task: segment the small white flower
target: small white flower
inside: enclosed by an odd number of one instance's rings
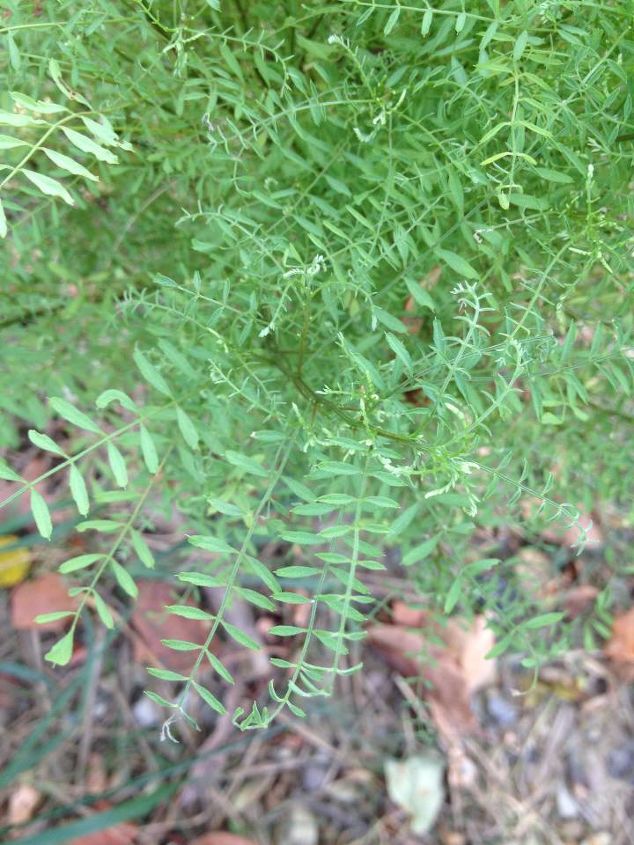
[[[380,126],[385,125],[386,119],[386,114],[384,109],[383,109],[373,118],[372,123],[375,126]]]
[[[310,277],[315,275],[325,270],[326,268],[324,256],[318,253],[313,259],[310,265],[306,271],[306,275]]]
[[[358,127],[354,127],[353,130],[354,133],[360,142],[364,143],[368,143],[372,141],[375,133],[367,134],[361,132]]]
[[[347,49],[351,48],[349,40],[337,34],[332,33],[327,40],[329,45],[338,44]]]

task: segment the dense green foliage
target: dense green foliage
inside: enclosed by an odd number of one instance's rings
[[[627,500],[632,376],[632,5],[627,1],[556,0],[399,2],[266,0],[109,0],[34,4],[8,0],[0,27],[9,92],[2,96],[0,150],[4,240],[1,368],[3,478],[15,481],[15,496],[29,495],[40,534],[51,535],[49,508],[37,487],[9,469],[28,428],[34,445],[57,456],[46,476],[64,480],[84,520],[76,530],[95,530],[94,553],[63,563],[81,600],[68,634],[48,653],[53,663],[67,663],[82,614],[94,606],[105,625],[114,625],[105,599],[114,581],[133,601],[136,577],[154,561],[143,537],[164,509],[177,508],[190,543],[169,565],[175,576],[174,612],[210,620],[206,643],[172,643],[193,656],[190,675],[153,671],[174,684],[173,700],[159,700],[179,715],[194,690],[218,711],[230,673],[208,647],[217,635],[259,647],[224,617],[237,597],[286,619],[287,604],[309,603],[303,626],[278,625],[271,633],[294,639],[289,661],[278,659],[271,701],[235,718],[244,728],[266,723],[284,706],[299,714],[302,697],[330,693],[337,675],[354,667],[349,655],[376,603],[365,576],[381,577],[386,558],[400,552],[410,586],[443,614],[487,612],[501,650],[519,649],[530,667],[571,637],[560,611],[535,604],[514,582],[514,561],[473,557],[474,530],[524,521],[529,532],[551,520],[569,527],[596,499]],[[179,598],[209,586],[225,589],[220,608],[191,610]],[[273,540],[294,551],[275,569],[257,556]],[[40,433],[53,418],[67,424],[55,441]],[[609,589],[599,597],[601,614],[610,602]],[[217,680],[200,682],[211,665]]]

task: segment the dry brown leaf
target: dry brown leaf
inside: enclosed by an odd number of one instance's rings
[[[163,645],[161,639],[178,639],[202,644],[207,636],[209,624],[202,620],[193,620],[175,616],[166,610],[165,605],[175,604],[175,595],[171,586],[163,581],[138,581],[139,594],[131,620],[131,624],[139,635],[134,641],[134,659],[142,663],[159,663],[165,668],[179,672],[187,671],[191,668],[192,657],[190,652],[177,652]]]
[[[138,826],[131,823],[121,823],[112,827],[72,839],[67,845],[133,845],[137,840]]]
[[[599,592],[598,588],[589,584],[581,584],[571,588],[566,594],[563,605],[569,619],[575,619],[586,611],[594,602]]]
[[[405,676],[414,676],[420,673],[421,664],[417,656],[422,654],[425,650],[424,638],[418,633],[399,625],[371,625],[367,631],[368,641],[385,657],[387,661],[396,671]]]
[[[514,571],[522,593],[536,600],[542,599],[549,594],[549,586],[552,580],[555,569],[551,557],[533,546],[525,546],[517,551],[517,561],[514,567]]]
[[[421,389],[416,388],[412,390],[405,391],[403,395],[405,400],[410,404],[419,407],[429,405],[431,401],[425,395]]]
[[[38,452],[35,457],[31,458],[19,471],[22,478],[32,483],[50,468],[52,459],[51,455]],[[23,516],[31,516],[30,504],[28,496],[20,496],[17,502],[17,508]],[[51,500],[48,489],[45,491],[47,501]]]
[[[451,743],[459,735],[475,731],[477,725],[470,703],[470,697],[478,689],[495,680],[495,661],[485,659],[494,644],[493,633],[486,627],[485,617],[478,616],[467,630],[452,619],[444,628],[430,621],[424,612],[418,617],[422,623],[417,631],[402,625],[374,625],[368,631],[368,640],[381,652],[395,669],[406,676],[418,676],[431,685],[426,694],[432,715],[440,733]],[[397,608],[397,615],[401,618],[409,617],[404,608]]]
[[[89,756],[86,774],[86,788],[89,793],[98,794],[104,792],[108,786],[108,779],[102,754],[96,752],[92,752]]]
[[[629,664],[634,662],[634,607],[628,611],[616,617],[613,622],[611,637],[605,647],[605,654],[615,662]]]
[[[448,828],[441,824],[438,831],[439,841],[444,845],[466,845],[467,841],[465,835],[457,831]]]
[[[22,783],[10,795],[8,803],[8,820],[11,825],[18,825],[27,822],[33,817],[35,810],[41,799],[41,793],[30,784]]]
[[[392,620],[395,625],[402,625],[408,627],[420,627],[424,625],[428,615],[425,610],[412,608],[401,600],[395,600],[392,605]]]
[[[201,835],[189,844],[191,845],[256,845],[255,841],[232,833],[219,831]]]
[[[41,614],[63,611],[72,610],[75,603],[73,599],[69,597],[67,588],[61,576],[56,573],[48,573],[34,579],[21,583],[13,589],[11,597],[11,618],[12,626],[18,630],[33,630],[59,632],[64,630],[68,620],[62,619],[41,624],[35,622],[35,617]]]
[[[475,618],[470,628],[465,629],[458,625],[449,625],[448,630],[452,629],[451,638],[448,642],[458,664],[461,669],[469,694],[495,682],[496,676],[496,660],[486,659],[486,655],[490,652],[495,643],[494,633],[487,627],[485,616],[480,615]]]
[[[471,707],[469,694],[463,677],[459,669],[449,663],[444,663],[423,672],[424,677],[431,683],[432,687],[427,694],[430,711],[434,722],[439,733],[444,739],[447,745],[451,746],[462,736],[477,732],[478,725]]]
[[[57,525],[76,518],[77,512],[73,506],[61,507],[59,501],[62,488],[55,482],[55,477],[50,477],[38,484],[38,489],[46,499],[47,503],[51,505],[55,502],[56,506],[49,509],[53,525]],[[22,458],[34,455],[23,466],[13,466],[25,481],[34,482],[50,470],[54,459],[52,455],[35,449],[31,449],[22,454]],[[3,507],[3,518],[8,521],[21,517],[31,521],[32,517],[30,505],[30,497],[22,495]],[[0,480],[0,502],[14,494],[16,488],[15,483]],[[57,432],[49,428],[47,432],[56,442],[60,442]]]
[[[11,710],[16,692],[19,690],[20,685],[13,676],[0,673],[0,732],[4,730],[6,724],[10,723],[13,714]]]

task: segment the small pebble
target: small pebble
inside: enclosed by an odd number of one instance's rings
[[[557,789],[556,798],[557,811],[560,818],[564,820],[576,818],[579,814],[579,807],[577,802],[573,796],[564,784],[560,784]]]
[[[317,759],[310,761],[303,770],[302,777],[302,785],[306,791],[315,791],[321,789],[324,785],[329,769],[329,760]]]
[[[614,778],[627,781],[634,784],[634,740],[630,740],[621,747],[613,749],[608,755],[607,760],[607,770],[610,776]]]
[[[611,834],[607,832],[598,832],[585,839],[581,843],[581,845],[612,845],[613,840]]]
[[[345,779],[341,779],[329,784],[327,791],[329,796],[336,802],[344,804],[351,804],[358,803],[361,796],[361,792],[358,785]]]
[[[518,716],[516,707],[505,698],[493,692],[488,698],[487,703],[487,710],[490,717],[496,724],[503,728],[507,728],[515,724]]]
[[[560,827],[560,833],[562,838],[565,842],[576,843],[583,837],[586,827],[579,819],[570,819],[563,821]]]
[[[276,840],[276,845],[317,845],[319,838],[319,829],[317,821],[312,812],[302,804],[297,803],[292,805],[289,815],[278,831],[278,836]]]
[[[132,708],[133,714],[136,721],[141,727],[151,727],[159,724],[162,720],[161,715],[156,705],[147,696],[141,696]]]

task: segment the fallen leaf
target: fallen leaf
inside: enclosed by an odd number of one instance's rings
[[[447,747],[451,747],[458,741],[461,736],[477,733],[478,725],[470,703],[470,696],[463,676],[459,669],[449,663],[445,663],[424,670],[424,677],[433,685],[427,694],[430,712],[439,734],[444,740]]]
[[[19,546],[8,551],[0,551],[0,587],[11,587],[22,582],[28,573],[31,563],[31,555],[29,549],[23,546]],[[0,537],[0,548],[11,545],[19,541],[18,537],[14,535],[4,535]]]
[[[213,833],[204,834],[195,839],[190,845],[256,845],[255,841],[237,835],[225,832],[211,832]]]
[[[565,596],[563,605],[569,619],[575,619],[589,609],[596,599],[599,592],[598,588],[589,584],[581,584],[570,589]]]
[[[403,761],[389,760],[385,762],[385,772],[387,788],[390,799],[411,815],[411,830],[418,835],[426,833],[432,828],[444,801],[444,786],[443,782],[445,763],[437,754],[431,754],[413,756]]]
[[[403,395],[406,401],[410,404],[419,407],[429,405],[431,401],[425,395],[421,389],[416,388],[412,390],[405,391]]]
[[[69,841],[68,845],[132,845],[135,843],[139,829],[137,825],[130,823],[121,823],[111,827],[75,838]]]
[[[581,845],[612,845],[613,841],[614,841],[611,833],[603,831],[594,834],[589,837],[582,840]]]
[[[390,664],[404,676],[418,676],[429,685],[426,695],[432,716],[440,733],[450,745],[459,735],[474,732],[478,727],[470,703],[470,697],[477,690],[493,682],[496,675],[496,662],[485,658],[495,642],[483,616],[476,617],[469,628],[465,628],[453,619],[444,627],[432,621],[429,614],[415,610],[420,621],[417,631],[403,625],[373,625],[368,630],[368,639],[386,658]],[[398,618],[407,618],[406,610],[398,609]]]
[[[466,836],[458,831],[449,829],[441,826],[439,833],[440,842],[444,845],[466,845],[467,841]]]
[[[468,629],[455,620],[450,620],[445,627],[432,620],[429,612],[408,608],[404,603],[394,602],[393,617],[399,620],[399,625],[375,625],[368,629],[368,640],[381,650],[392,652],[387,657],[397,662],[405,674],[419,674],[424,657],[429,658],[430,666],[425,668],[425,672],[434,670],[434,665],[440,665],[442,672],[450,664],[457,669],[462,676],[469,694],[493,682],[496,676],[496,662],[485,657],[494,645],[494,637],[483,616],[477,616]]]
[[[542,599],[550,593],[550,587],[555,571],[555,567],[550,556],[532,546],[526,546],[518,550],[514,570],[521,593],[537,600]]]
[[[92,752],[89,756],[86,774],[86,791],[93,794],[99,794],[106,791],[108,785],[108,781],[103,756],[97,752]]]
[[[634,607],[628,611],[616,617],[613,622],[612,633],[610,638],[604,649],[605,653],[609,658],[618,663],[634,663]]]
[[[401,600],[395,600],[392,605],[392,619],[395,625],[402,625],[408,627],[421,627],[429,615],[424,610],[411,608],[407,603]]]
[[[141,663],[159,664],[168,669],[179,672],[188,671],[193,663],[192,652],[183,652],[170,649],[160,641],[164,639],[176,639],[199,643],[204,643],[208,632],[209,624],[202,620],[195,620],[178,617],[168,612],[165,607],[176,602],[175,594],[172,587],[165,582],[145,580],[138,582],[139,593],[131,621],[132,626],[139,635],[134,641],[134,659]]]
[[[486,657],[495,644],[494,634],[488,627],[484,616],[480,615],[475,617],[471,626],[466,629],[460,625],[450,622],[446,630],[446,639],[449,651],[454,657],[464,679],[468,691],[470,695],[478,690],[495,682],[496,676],[496,662]]]
[[[450,789],[472,789],[476,783],[478,775],[478,767],[471,758],[467,756],[461,744],[455,743],[448,748],[447,757],[447,782]]]
[[[35,810],[41,799],[41,793],[30,784],[24,783],[18,786],[10,795],[8,803],[8,817],[10,825],[18,825],[27,822],[33,817]]]
[[[405,676],[418,676],[421,670],[422,658],[429,655],[429,649],[425,648],[424,638],[419,633],[408,630],[405,626],[395,625],[374,625],[369,627],[367,632],[368,642],[384,655],[389,664],[401,674]]]
[[[293,801],[287,815],[279,826],[276,839],[277,845],[318,845],[319,839],[319,825],[316,817],[312,811],[300,802]]]
[[[0,731],[4,730],[7,723],[10,723],[12,717],[11,708],[13,707],[16,694],[19,690],[21,685],[19,681],[12,676],[0,672]]]
[[[11,621],[14,629],[60,632],[66,628],[68,617],[45,623],[36,623],[34,618],[41,614],[72,610],[75,602],[69,597],[67,588],[61,576],[56,573],[47,573],[36,578],[22,583],[13,589],[11,597]]]
[[[48,469],[50,468],[50,456],[38,456],[30,461],[23,467],[19,471],[21,477],[27,481],[33,481]],[[3,508],[3,518],[10,520],[21,517],[25,517],[30,518],[31,514],[29,500],[29,496],[20,496],[4,507]],[[16,488],[15,483],[2,480],[0,483],[0,500],[3,500],[15,493]]]

